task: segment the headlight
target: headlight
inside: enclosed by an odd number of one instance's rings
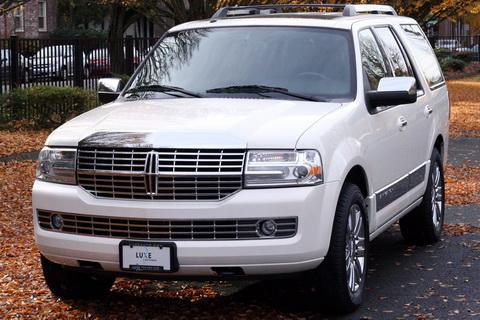
[[[44,147],[40,153],[36,173],[36,178],[40,180],[45,181],[66,184],[76,184],[76,177],[75,173],[76,161],[76,149],[54,148]]]
[[[275,151],[266,150],[262,151],[249,151],[247,154],[247,160],[245,174],[245,187],[259,187],[282,186],[297,186],[314,185],[323,182],[323,169],[320,155],[316,150],[294,151]]]

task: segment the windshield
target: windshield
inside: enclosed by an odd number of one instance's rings
[[[282,94],[278,88],[291,92],[329,100],[340,99],[353,99],[355,89],[351,39],[348,31],[344,31],[320,28],[284,27],[230,27],[186,30],[165,37],[154,49],[142,68],[134,78],[129,88],[152,86],[166,86],[180,88],[207,96],[233,96],[252,95],[252,88],[256,90],[256,86],[262,86],[261,97],[268,98],[294,99],[294,97]],[[268,90],[269,86],[276,90]]]

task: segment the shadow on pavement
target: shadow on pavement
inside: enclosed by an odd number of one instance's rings
[[[369,275],[364,304],[354,313],[342,318],[346,319],[411,317],[416,318],[422,315],[433,315],[442,318],[458,311],[470,316],[478,311],[478,301],[447,298],[447,304],[442,290],[455,288],[457,296],[479,294],[479,280],[476,274],[479,264],[478,255],[461,242],[476,242],[479,234],[467,236],[446,238],[434,246],[416,247],[407,245],[401,237],[398,227],[394,226],[371,243],[371,253],[369,263]],[[245,318],[250,319],[306,318],[311,319],[336,318],[326,312],[314,290],[308,284],[308,276],[303,276],[295,278],[232,282],[208,283],[207,286],[220,294],[212,297],[206,297],[194,300],[176,295],[177,290],[192,286],[201,291],[204,284],[199,283],[177,282],[173,288],[169,285],[162,287],[160,282],[149,282],[144,288],[125,292],[115,290],[103,300],[70,302],[71,308],[87,312],[97,318],[116,318],[149,319],[153,318],[168,319],[210,318],[229,319]],[[159,288],[168,291],[168,297],[158,295]],[[469,260],[470,267],[461,267]],[[471,286],[476,288],[472,294]]]

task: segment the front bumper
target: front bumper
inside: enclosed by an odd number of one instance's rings
[[[33,188],[33,210],[36,241],[41,252],[47,259],[59,264],[75,267],[79,266],[79,261],[98,262],[105,271],[119,272],[119,244],[122,239],[69,234],[49,231],[40,228],[37,219],[36,211],[41,210],[115,217],[124,217],[148,219],[201,219],[298,217],[297,233],[294,237],[281,239],[193,241],[176,241],[180,270],[172,276],[211,276],[216,274],[211,267],[241,267],[246,275],[259,275],[293,273],[316,268],[322,261],[328,250],[334,213],[339,192],[339,184],[334,182],[312,187],[265,189],[243,190],[222,201],[214,202],[112,200],[95,198],[78,186],[70,186],[36,181]]]

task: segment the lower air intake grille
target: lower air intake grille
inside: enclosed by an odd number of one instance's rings
[[[234,240],[257,239],[286,238],[295,236],[297,229],[297,217],[277,218],[272,218],[276,225],[276,231],[272,236],[263,237],[257,232],[259,224],[266,218],[236,219],[222,219],[212,220],[208,219],[188,220],[168,220],[146,219],[122,218],[62,213],[38,210],[38,220],[41,228],[51,231],[73,234],[128,239],[182,240]],[[55,215],[61,216],[61,228],[53,228],[51,218]]]

